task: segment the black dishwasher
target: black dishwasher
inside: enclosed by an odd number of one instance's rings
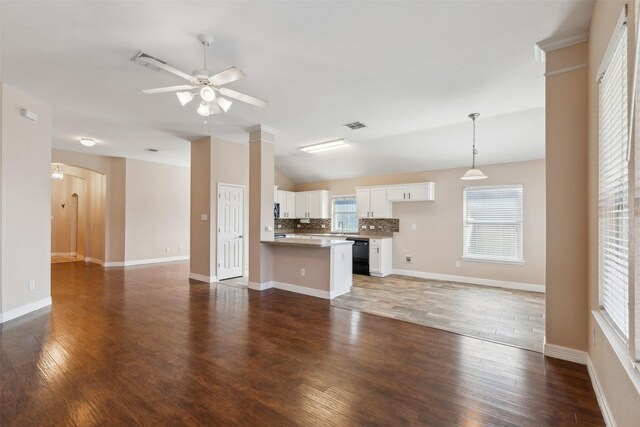
[[[354,242],[352,249],[353,254],[352,269],[353,274],[369,275],[369,240],[365,239],[349,238],[349,240]]]

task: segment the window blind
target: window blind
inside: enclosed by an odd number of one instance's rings
[[[515,186],[491,187],[468,187],[463,190],[463,258],[518,262],[523,261],[523,188],[520,184]]]
[[[346,197],[333,197],[333,210],[332,231],[358,231],[358,221],[356,211],[356,200],[354,196],[350,196]],[[341,222],[342,227],[338,226]]]
[[[627,42],[626,29],[623,29],[609,63],[599,82],[599,287],[601,308],[605,311],[621,334],[628,339],[629,323],[628,299],[629,287],[629,223],[628,184],[629,180],[627,159],[628,141],[627,57]]]

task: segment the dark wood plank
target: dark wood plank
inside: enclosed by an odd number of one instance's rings
[[[53,306],[3,324],[0,333],[0,426],[63,425],[430,425],[520,425],[604,425],[585,367],[548,358],[533,352],[386,318],[335,308],[327,301],[276,290],[258,292],[235,287],[189,282],[187,263],[108,270],[82,263],[53,264]]]

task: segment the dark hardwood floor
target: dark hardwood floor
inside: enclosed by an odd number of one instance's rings
[[[258,292],[222,285],[212,286],[187,280],[188,265],[184,263],[107,270],[83,263],[53,264],[53,306],[3,324],[0,339],[0,426],[83,425],[303,425],[312,426],[335,425],[443,425],[515,425],[519,426],[604,425],[585,366],[543,357],[541,354],[391,319],[332,307],[328,301],[277,290]]]

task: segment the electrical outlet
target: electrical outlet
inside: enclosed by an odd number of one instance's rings
[[[281,223],[280,225],[279,223],[277,226],[278,229],[281,229],[282,227]]]
[[[265,231],[269,232],[274,230],[275,229],[271,226],[265,226],[264,229]]]
[[[460,260],[456,260],[455,262],[455,266],[456,268],[460,268],[461,267],[461,263]]]
[[[170,247],[166,247],[166,249],[165,249],[167,253],[170,252]]]
[[[295,225],[298,227],[296,228],[301,228],[301,225],[299,224]]]
[[[180,244],[178,247],[178,251],[181,252],[182,251],[182,247]]]
[[[417,229],[417,225],[416,224],[412,224],[411,228],[412,230],[416,230]]]
[[[200,217],[201,221],[207,221],[208,219],[208,215],[206,214],[201,214]]]
[[[411,263],[412,261],[412,256],[408,255],[405,255],[405,263]]]
[[[366,230],[367,228],[367,226],[366,225],[362,225],[362,229]]]
[[[322,223],[321,228],[326,228],[326,226],[327,225],[323,224]]]
[[[306,273],[304,268],[301,268],[300,274],[303,278],[304,277]]]
[[[34,280],[30,281],[29,282],[28,287],[29,285],[29,290],[32,291],[36,289],[36,283]]]
[[[371,230],[375,229],[375,226],[374,225],[370,225],[369,228]]]

